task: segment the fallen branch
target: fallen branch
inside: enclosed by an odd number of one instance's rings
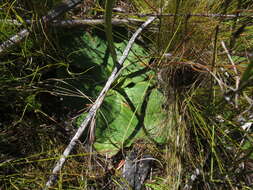
[[[74,7],[82,1],[80,0],[66,0],[64,1],[54,9],[47,14],[47,15],[42,17],[41,19],[42,23],[46,23],[51,21],[59,16],[65,12],[69,10]],[[0,47],[0,54],[12,46],[20,42],[31,33],[30,32],[28,29],[23,29],[17,34],[13,36],[6,41],[1,44]]]
[[[137,14],[131,13],[126,16],[130,16],[129,15],[142,17],[153,16],[157,17],[162,16],[166,16],[170,17],[175,16],[181,16],[200,17],[209,17],[213,18],[217,17],[228,18],[238,18],[242,17],[249,18],[253,18],[253,15],[244,15],[224,14],[175,14],[171,13],[167,14],[155,14],[151,13],[145,14]],[[52,26],[73,27],[71,26],[96,25],[104,24],[104,19],[95,19],[89,18],[91,19],[82,19],[62,20],[52,20],[49,24]],[[141,23],[145,22],[141,19],[127,18],[121,18],[123,19],[117,18],[113,18],[112,20],[112,24],[115,25],[119,25],[137,23]],[[23,24],[18,21],[19,20],[11,19],[2,19],[0,22],[10,24],[17,25],[19,26]],[[37,21],[29,20],[25,20],[25,21],[29,25]]]
[[[52,24],[54,26],[64,26],[62,27],[68,26],[72,26],[89,25],[97,25],[104,24],[104,19],[83,19],[81,20],[73,20],[53,21]],[[113,18],[112,21],[112,25],[119,25],[128,24],[139,23],[143,23],[144,21],[140,19],[131,19],[133,18],[123,19]]]
[[[99,25],[104,24],[104,19],[76,19],[74,20],[55,20],[51,21],[50,26],[54,26],[59,27],[57,26],[64,27],[83,26],[92,25]],[[118,25],[131,24],[135,23],[136,24],[145,22],[142,20],[144,19],[131,19],[133,18],[123,19],[113,18],[112,21],[112,25]],[[5,19],[7,20],[0,20],[0,22],[10,24],[17,25],[19,26],[23,24],[19,22],[20,21],[9,19]],[[36,21],[30,20],[26,20],[24,21],[28,24],[34,23]]]
[[[68,156],[74,147],[88,125],[90,123],[91,119],[95,117],[97,111],[100,107],[103,101],[105,96],[112,84],[119,75],[121,71],[123,68],[123,64],[127,57],[130,51],[130,50],[139,34],[141,33],[143,29],[149,25],[152,21],[154,21],[155,17],[150,17],[146,22],[141,25],[133,35],[127,45],[118,63],[108,79],[103,89],[100,93],[85,119],[80,126],[77,131],[73,138],[71,140],[69,144],[64,151],[53,170],[51,175],[46,185],[45,189],[47,189],[55,182],[57,178],[57,174],[61,169]],[[90,131],[91,135],[94,131]]]

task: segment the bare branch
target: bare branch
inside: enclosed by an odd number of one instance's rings
[[[47,14],[47,15],[42,17],[41,21],[44,23],[50,22],[51,21],[59,16],[65,12],[69,10],[81,2],[81,0],[66,0],[64,1],[54,9]],[[29,29],[24,29],[21,31],[7,40],[0,45],[0,54],[12,46],[20,42],[31,33],[27,30]]]
[[[59,27],[57,26],[64,27],[83,26],[92,25],[97,25],[104,24],[104,19],[76,19],[74,20],[54,20],[49,23],[52,26],[54,26]],[[125,19],[113,18],[112,20],[112,24],[115,25],[133,24],[137,24],[145,22],[143,19],[135,19],[131,18]],[[21,25],[23,24],[19,22],[20,21],[9,19],[5,19],[7,20],[0,20],[0,23],[6,23],[20,26]],[[34,23],[34,21],[32,20],[25,20],[25,22],[29,24]]]
[[[69,20],[57,21],[57,20],[52,22],[52,25],[55,26],[60,26],[64,27],[73,26],[92,25],[97,25],[104,24],[104,19],[80,19],[76,20]],[[113,18],[112,21],[112,25],[121,25],[128,24],[139,23],[143,23],[144,21],[140,19],[133,19],[131,18],[127,19],[123,19]]]
[[[0,53],[2,53],[2,52],[10,47],[15,44],[20,42],[23,39],[28,36],[30,32],[26,29],[24,29],[17,34],[13,36],[6,41],[1,44],[0,47]]]
[[[97,111],[101,105],[103,101],[105,96],[112,84],[119,75],[121,71],[123,68],[123,64],[127,57],[130,51],[130,50],[139,34],[141,33],[143,29],[149,25],[152,21],[154,21],[155,17],[150,17],[146,22],[142,24],[140,28],[134,33],[127,45],[118,63],[108,79],[103,89],[100,93],[98,97],[93,105],[90,110],[84,121],[83,121],[81,125],[74,136],[71,140],[69,144],[64,151],[62,155],[56,164],[55,168],[53,169],[52,174],[49,179],[46,185],[45,189],[47,189],[55,182],[57,178],[57,174],[61,169],[68,156],[74,147],[88,125],[90,123],[91,119],[95,117]],[[92,134],[95,131],[91,131]]]
[[[236,84],[235,91],[237,91],[238,90],[240,81],[240,77],[235,64],[226,46],[224,41],[221,41],[222,46],[226,53],[228,57],[228,58],[231,63],[233,67],[234,72],[236,76],[235,78],[236,80]],[[235,107],[238,108],[238,96],[239,96],[237,92],[235,95]]]

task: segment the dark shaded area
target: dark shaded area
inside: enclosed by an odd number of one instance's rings
[[[113,29],[113,39],[115,43],[120,43],[124,42],[124,41],[129,39],[129,38],[126,34],[130,33],[129,32],[126,28],[127,27],[117,26],[113,26],[112,31]],[[94,35],[97,35],[98,36],[105,41],[107,41],[106,36],[104,25],[101,25],[97,27],[98,28],[93,29]]]
[[[183,68],[175,69],[175,71],[171,73],[173,75],[169,77],[172,79],[170,80],[171,84],[172,85],[174,89],[185,87],[186,87],[193,84],[197,79],[199,75],[199,72],[195,71],[192,69],[188,67],[181,67]]]
[[[151,155],[145,154],[140,157],[138,157],[138,152],[135,150],[134,150],[130,152],[129,156],[127,156],[125,165],[124,166],[122,177],[123,176],[122,182],[124,180],[126,181],[121,183],[123,187],[121,187],[117,190],[127,190],[130,188],[129,187],[134,190],[141,190],[142,186],[150,171],[153,157]]]

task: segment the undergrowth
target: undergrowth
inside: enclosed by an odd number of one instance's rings
[[[253,33],[252,22],[252,4],[250,0],[196,1],[166,0],[116,1],[116,7],[122,10],[113,13],[113,17],[122,18],[136,18],[143,19],[143,15],[155,14],[159,15],[157,21],[141,35],[137,43],[146,49],[149,56],[147,62],[135,53],[136,59],[144,68],[155,72],[148,77],[157,79],[154,85],[164,96],[163,110],[167,117],[156,130],[156,135],[149,135],[149,130],[145,131],[148,138],[140,140],[137,137],[132,145],[124,148],[111,158],[91,150],[82,138],[59,175],[54,189],[116,189],[120,186],[121,172],[119,165],[129,150],[136,148],[153,155],[156,160],[152,165],[153,169],[145,185],[145,189],[248,189],[252,188],[252,122],[253,117],[252,110],[252,37]],[[25,27],[32,33],[20,43],[2,53],[0,59],[0,101],[1,105],[0,132],[0,189],[36,189],[43,188],[54,165],[76,130],[75,119],[82,113],[87,110],[96,98],[99,89],[91,89],[88,84],[100,85],[105,83],[108,71],[89,65],[75,65],[71,63],[84,51],[71,46],[64,46],[63,40],[72,39],[73,35],[77,36],[84,31],[87,35],[105,38],[104,26],[85,26],[85,29],[75,27],[68,29],[43,24],[38,20],[60,1],[0,1],[0,42],[2,43]],[[65,19],[101,18],[106,10],[102,1],[86,1],[60,18]],[[121,42],[129,38],[137,27],[129,25],[115,29],[113,39]],[[127,77],[113,86],[114,90],[118,92]],[[155,141],[156,137],[166,134],[166,140],[161,143]],[[87,81],[85,93],[80,87],[80,81]],[[129,88],[134,84],[130,82],[123,88]],[[35,22],[31,25],[26,21],[31,19]],[[10,21],[16,20],[19,24]],[[99,51],[99,47],[93,51]]]

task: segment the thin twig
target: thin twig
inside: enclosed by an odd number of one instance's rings
[[[229,14],[231,15],[223,14],[172,14],[174,13],[168,14],[155,14],[151,13],[143,14],[139,14],[129,13],[128,16],[131,15],[142,17],[151,16],[157,16],[155,17],[164,16],[168,16],[170,17],[175,16],[179,16],[198,17],[210,17],[214,18],[216,17],[233,18],[242,17],[253,18],[253,15],[237,15]],[[104,19],[95,19],[89,18],[91,19],[82,19],[62,20],[54,20],[49,23],[52,26],[59,26],[66,27],[70,26],[95,25],[104,24]],[[145,22],[141,19],[127,18],[121,18],[123,19],[117,18],[113,18],[112,20],[112,24],[115,25],[138,23],[142,23]],[[2,19],[1,18],[0,23],[7,23],[19,26],[23,24],[18,21],[19,20],[11,19]],[[25,20],[25,23],[30,24],[35,22],[37,21],[29,20]]]
[[[47,189],[55,182],[57,178],[57,174],[61,169],[68,156],[74,147],[88,125],[90,123],[91,119],[95,117],[97,111],[101,105],[103,101],[105,96],[112,84],[119,75],[121,71],[123,68],[123,64],[127,57],[130,51],[130,50],[139,34],[141,33],[143,29],[149,25],[152,21],[154,21],[155,17],[150,17],[146,22],[142,24],[140,28],[134,33],[127,45],[118,63],[108,79],[103,89],[96,100],[85,119],[80,126],[77,131],[73,138],[71,140],[69,144],[64,151],[53,170],[51,175],[46,185],[45,189]],[[89,131],[92,133],[95,131]]]
[[[218,36],[220,28],[218,24],[215,28],[214,44],[213,53],[212,63],[211,66],[212,66],[211,68],[211,72],[215,73],[215,70],[214,70],[216,62],[217,52],[217,44]],[[211,80],[210,91],[211,93],[209,95],[209,101],[213,101],[214,95],[213,91],[214,83],[213,77],[211,74]]]
[[[226,47],[225,43],[223,42],[225,41],[221,41],[222,46],[225,51],[227,55],[229,60],[231,63],[233,67],[234,72],[236,76],[235,78],[236,80],[236,84],[235,91],[237,91],[239,87],[240,79],[236,66],[227,48]],[[235,108],[238,108],[238,93],[236,93],[235,96]]]
[[[43,22],[41,23],[46,23],[51,21],[59,16],[65,12],[69,10],[74,7],[82,1],[80,0],[66,0],[64,1],[54,9],[47,14],[47,15],[42,17],[41,21]],[[23,29],[18,33],[7,40],[0,45],[0,54],[12,46],[20,42],[31,33],[30,32],[28,29]]]
[[[253,15],[246,15],[240,14],[242,15],[230,14],[212,14],[198,13],[194,14],[188,13],[180,13],[174,14],[176,13],[161,14],[157,13],[159,14],[149,13],[144,14],[132,13],[127,13],[128,16],[132,15],[141,17],[154,16],[158,16],[156,17],[162,16],[166,16],[170,17],[177,16],[182,16],[199,17],[207,17],[214,18],[216,17],[221,18],[219,17],[224,18],[239,18],[237,17],[242,18],[242,17],[245,18],[253,18]]]
[[[104,24],[104,19],[80,19],[76,20],[54,21],[52,23],[53,26],[62,26],[64,27],[73,26],[92,25],[97,25]],[[130,18],[126,19],[113,18],[112,21],[112,25],[121,25],[126,24],[141,23],[146,22],[141,19],[134,19]]]
[[[104,19],[74,19],[72,20],[55,20],[51,21],[50,26],[54,26],[59,27],[57,26],[64,27],[83,26],[92,25],[97,25],[104,24]],[[146,22],[142,20],[144,19],[137,19],[129,18],[125,19],[113,18],[112,21],[112,25],[117,25],[132,24],[136,24]],[[18,21],[19,20],[8,19],[2,20],[4,19],[0,20],[0,23],[5,23],[19,26],[23,24]],[[36,21],[30,20],[25,20],[25,23],[30,24],[35,22]]]
[[[231,63],[233,67],[235,74],[238,75],[238,72],[234,62],[227,48],[226,47],[225,43],[223,42],[225,41],[221,41],[222,46],[226,53],[229,59],[229,60]]]

